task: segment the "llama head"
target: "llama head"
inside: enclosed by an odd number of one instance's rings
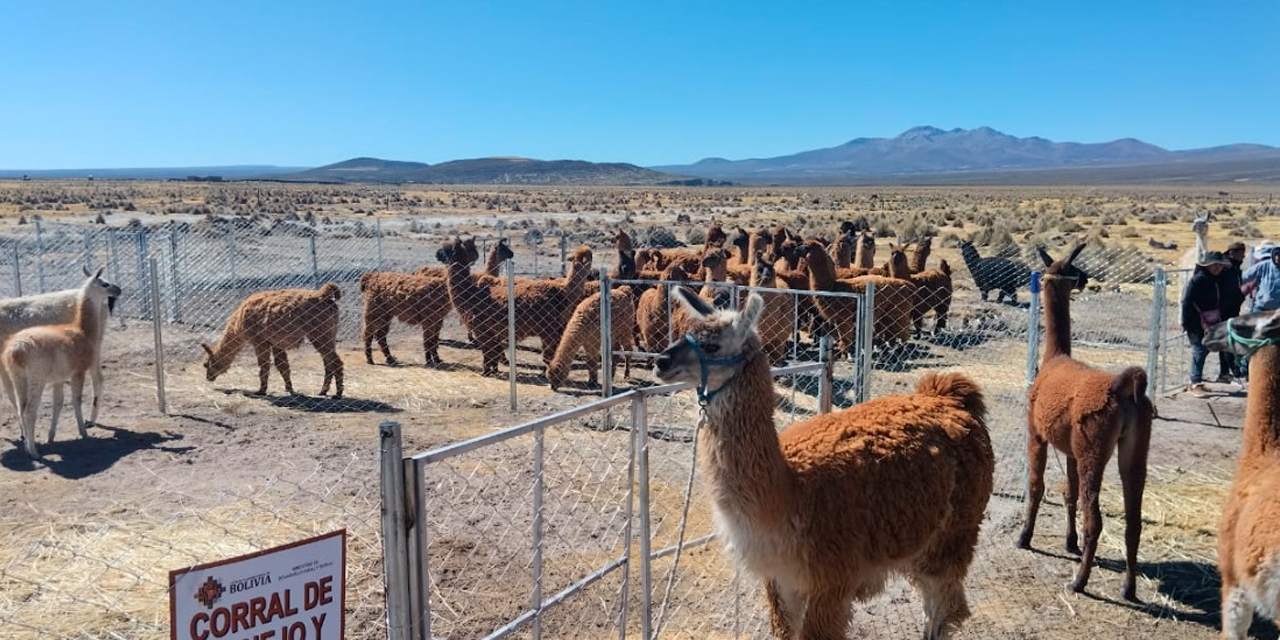
[[[122,293],[120,287],[101,278],[104,268],[98,268],[96,272],[91,273],[87,267],[82,267],[82,271],[88,280],[85,284],[85,288],[91,288],[99,293],[91,294],[104,296],[108,309],[108,313],[113,313],[116,302]]]
[[[719,223],[713,223],[707,230],[705,241],[705,246],[710,247],[722,247],[727,240],[727,235]]]
[[[437,260],[446,265],[468,267],[475,261],[471,257],[463,241],[459,240],[454,240],[453,242],[444,244],[436,253]]]
[[[579,245],[572,253],[568,259],[572,262],[589,268],[593,265],[594,255],[590,247],[586,245]]]
[[[632,253],[634,250],[634,246],[630,236],[624,229],[619,229],[615,237],[615,243],[617,250],[621,253]]]
[[[480,254],[474,237],[469,237],[461,242],[461,248],[467,261],[466,264],[469,265],[473,264],[479,259]],[[500,240],[500,243],[505,242],[505,238]]]
[[[635,256],[634,252],[629,252],[619,251],[618,263],[610,277],[617,279],[637,279],[639,274],[636,264]]]
[[[1054,260],[1043,247],[1037,247],[1037,251],[1046,268],[1043,273],[1046,283],[1055,283],[1060,282],[1068,285],[1078,291],[1084,290],[1088,282],[1089,276],[1084,270],[1076,266],[1074,262],[1087,245],[1081,244],[1074,248],[1070,255],[1062,260]]]
[[[764,259],[762,251],[755,254],[755,261],[751,277],[751,286],[772,288],[776,286],[776,272],[774,266]]]
[[[751,237],[750,233],[740,227],[737,227],[733,238],[731,242],[736,247],[741,250],[747,250],[749,247]]]
[[[1228,352],[1246,357],[1264,346],[1280,343],[1280,310],[1253,313],[1233,318],[1210,327],[1204,338],[1204,346],[1212,351]]]
[[[892,243],[890,245],[890,257],[888,265],[887,273],[890,277],[901,278],[906,278],[910,274],[908,260],[904,248]]]
[[[756,292],[750,295],[741,311],[715,309],[709,302],[681,287],[675,291],[675,296],[689,316],[689,331],[671,345],[656,359],[654,371],[658,378],[664,382],[687,382],[698,385],[700,397],[706,400],[737,375],[744,359],[753,350],[760,349],[755,327],[765,306],[763,300]]]
[[[491,251],[491,255],[494,260],[499,263],[504,262],[514,257],[514,253],[509,246],[507,238],[500,238]]]
[[[1197,215],[1192,224],[1192,231],[1198,236],[1204,237],[1208,231],[1209,223],[1211,220],[1211,213],[1206,212],[1202,215]]]

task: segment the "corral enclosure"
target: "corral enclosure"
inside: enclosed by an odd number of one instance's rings
[[[126,290],[106,338],[107,389],[101,425],[81,442],[65,414],[57,443],[41,446],[46,460],[33,464],[15,446],[0,455],[4,505],[0,523],[0,623],[26,637],[162,637],[168,635],[166,571],[344,527],[350,532],[347,636],[384,636],[377,425],[387,419],[402,422],[406,454],[426,451],[599,398],[579,364],[560,393],[547,388],[534,338],[516,350],[516,379],[480,377],[480,357],[455,313],[444,320],[439,366],[425,367],[418,329],[395,324],[389,344],[403,366],[366,365],[360,338],[361,273],[437,266],[436,249],[456,235],[475,235],[482,258],[500,236],[508,238],[519,277],[561,277],[564,257],[582,243],[594,249],[595,267],[615,267],[612,231],[627,228],[638,246],[701,245],[709,220],[744,229],[785,224],[801,235],[835,236],[841,221],[864,221],[876,230],[878,248],[934,236],[932,265],[945,258],[954,272],[949,329],[874,348],[865,366],[843,357],[834,365],[836,408],[855,402],[864,374],[872,397],[908,391],[924,370],[962,370],[977,378],[988,395],[998,474],[979,553],[968,582],[974,614],[962,635],[975,638],[1071,637],[1118,630],[1126,637],[1212,637],[1216,608],[1211,534],[1230,469],[1236,432],[1197,424],[1204,420],[1238,428],[1239,402],[1224,388],[1213,420],[1175,396],[1187,373],[1176,308],[1193,216],[1211,211],[1210,247],[1280,236],[1280,208],[1262,188],[959,189],[509,189],[232,184],[0,182],[0,297],[79,286],[81,266],[101,265]],[[1051,504],[1042,513],[1035,553],[1013,551],[1013,537],[1020,523],[1029,325],[1028,291],[1020,289],[1017,306],[982,300],[956,244],[970,238],[984,256],[1003,255],[1037,268],[1036,244],[1059,256],[1080,239],[1090,242],[1081,262],[1094,281],[1072,303],[1077,358],[1111,369],[1156,362],[1160,413],[1151,460],[1141,608],[1119,604],[1119,497],[1114,476],[1104,485],[1106,530],[1089,598],[1060,589],[1075,563],[1060,554],[1062,512]],[[433,597],[437,637],[483,637],[528,607],[533,443],[527,435],[427,469]],[[547,595],[627,550],[628,417],[616,410],[547,430],[543,473]],[[250,352],[214,383],[204,379],[199,342],[212,342],[241,299],[263,289],[315,286],[332,281],[341,288],[338,351],[346,366],[346,398],[318,399],[323,366],[308,344],[290,354],[297,396],[286,396],[273,369],[268,396],[258,398]],[[655,622],[664,637],[764,637],[763,598],[749,577],[736,578],[714,540],[684,549],[666,597],[673,553],[653,560]],[[648,399],[653,550],[674,544],[689,472],[696,407],[690,392]],[[547,612],[547,637],[615,637],[623,579],[614,573]],[[876,637],[918,637],[923,620],[917,597],[895,582],[887,593],[857,610],[856,629]],[[817,385],[807,376],[778,379],[778,427],[817,411]],[[684,538],[694,541],[712,533],[704,486],[696,480]],[[167,414],[158,413],[152,316],[160,319]],[[812,362],[818,352],[808,334],[791,346],[790,362]],[[629,630],[639,632],[637,571],[629,573]],[[615,392],[653,384],[642,363],[631,380],[614,377]],[[1168,269],[1167,294],[1160,298],[1156,268]],[[17,420],[6,410],[5,433],[17,434]],[[157,307],[152,302],[151,260],[155,260]],[[1051,494],[1062,472],[1050,462]]]

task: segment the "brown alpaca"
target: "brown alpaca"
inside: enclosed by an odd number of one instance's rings
[[[910,316],[914,333],[920,335],[924,316],[930,312],[935,314],[935,332],[945,329],[947,316],[952,300],[952,285],[950,267],[945,261],[941,262],[939,271],[932,271],[917,273],[911,271],[904,250],[891,243],[890,261],[885,268],[892,278],[911,283],[914,286],[912,308]]]
[[[321,355],[324,366],[324,378],[320,395],[327,395],[331,384],[335,385],[335,398],[341,398],[344,390],[343,364],[335,349],[339,318],[338,300],[341,296],[341,290],[334,283],[326,283],[318,290],[290,289],[258,292],[247,297],[227,321],[221,337],[213,347],[201,343],[206,355],[203,365],[210,383],[227,371],[246,344],[253,346],[259,367],[260,384],[257,395],[266,394],[270,367],[273,360],[283,380],[286,393],[294,394],[286,351],[299,347],[304,339],[310,342]]]
[[[29,327],[11,334],[0,349],[0,371],[5,375],[0,381],[7,396],[13,400],[17,411],[25,451],[32,458],[38,457],[35,441],[35,424],[44,387],[52,384],[52,412],[48,442],[54,442],[57,424],[64,403],[63,384],[70,382],[74,415],[82,438],[88,438],[87,426],[97,422],[103,383],[101,364],[101,345],[106,326],[108,301],[121,295],[121,288],[100,279],[103,269],[99,268],[84,284],[77,293],[73,319],[70,323]],[[84,421],[82,409],[83,392],[86,375],[90,378],[94,390],[89,424]]]
[[[715,248],[723,248],[728,239],[728,237],[719,223],[716,223],[709,226],[705,235],[704,245],[704,249]]]
[[[1232,352],[1240,358],[1249,358],[1249,389],[1243,427],[1244,431],[1236,472],[1218,531],[1218,566],[1222,581],[1222,636],[1229,640],[1244,640],[1255,613],[1274,621],[1280,620],[1280,574],[1277,570],[1280,557],[1280,456],[1280,348],[1280,312],[1270,311],[1240,316],[1212,327],[1203,342],[1210,350]]]
[[[771,255],[772,238],[770,233],[763,226],[751,232],[748,251],[748,255],[751,261],[753,267],[759,256],[763,256],[772,262]]]
[[[836,278],[834,266],[829,257],[816,242],[810,241],[807,260],[811,290],[818,291],[865,294],[867,283],[874,283],[876,288],[874,308],[873,340],[877,343],[900,343],[909,340],[911,328],[910,316],[914,302],[914,285],[900,280],[875,276],[865,276],[848,280]],[[814,296],[813,303],[828,326],[833,327],[840,352],[848,354],[853,349],[857,322],[857,298]]]
[[[1067,551],[1080,555],[1075,520],[1078,495],[1083,492],[1084,510],[1083,532],[1085,541],[1081,561],[1071,588],[1077,592],[1083,591],[1088,581],[1102,528],[1099,496],[1104,470],[1113,448],[1118,446],[1118,463],[1125,505],[1126,575],[1123,594],[1129,600],[1136,600],[1137,553],[1141,534],[1141,506],[1146,474],[1146,461],[1154,408],[1145,394],[1148,374],[1140,367],[1131,367],[1116,375],[1087,366],[1071,357],[1070,292],[1085,277],[1072,263],[1085,245],[1079,245],[1066,259],[1050,263],[1042,278],[1045,333],[1045,346],[1039,372],[1030,390],[1028,401],[1028,458],[1030,491],[1026,508],[1026,518],[1017,546],[1030,549],[1036,518],[1044,490],[1044,475],[1049,445],[1066,455],[1067,484]]]
[[[505,286],[489,283],[472,277],[466,264],[467,256],[459,240],[446,244],[437,252],[437,259],[446,264],[448,269],[447,290],[451,304],[458,312],[481,352],[483,376],[496,375],[498,363],[502,361],[507,345],[507,309],[508,293]]]
[[[856,250],[854,262],[852,266],[867,269],[871,269],[876,266],[874,262],[876,253],[875,236],[870,231],[865,231],[859,234]]]
[[[516,341],[535,336],[540,340],[544,365],[549,364],[575,308],[584,296],[586,282],[592,271],[593,254],[589,247],[579,246],[568,259],[568,270],[564,278],[553,280],[529,279],[517,279],[515,283]]]
[[[787,347],[794,334],[795,323],[796,301],[794,296],[786,293],[758,292],[765,305],[758,323],[757,332],[764,351],[773,365],[778,365],[784,361],[788,353]],[[761,256],[755,262],[752,280],[750,286],[758,288],[775,289],[787,289],[786,283],[778,282],[774,268]]]
[[[829,247],[831,257],[837,268],[847,268],[852,266],[852,261],[854,249],[854,237],[850,234],[841,234],[833,244]]]
[[[909,281],[874,275],[870,275],[841,281],[847,283],[850,291],[865,295],[867,283],[875,283],[875,299],[873,305],[874,318],[873,325],[873,342],[878,345],[885,344],[896,345],[909,342],[913,329],[912,314],[915,307],[916,286]]]
[[[583,299],[575,309],[553,358],[547,368],[546,376],[553,391],[564,385],[568,377],[573,359],[579,351],[585,352],[589,386],[597,386],[601,354],[601,294],[597,292]],[[610,313],[612,345],[609,349],[618,348],[627,351],[633,351],[636,320],[636,308],[630,287],[623,286],[610,292]],[[630,378],[631,360],[629,355],[624,357],[624,376]],[[616,360],[611,360],[612,368],[616,371]]]
[[[845,637],[852,601],[869,599],[881,592],[889,575],[903,575],[921,592],[926,616],[926,639],[942,638],[969,616],[963,582],[974,555],[980,527],[993,484],[994,458],[986,426],[983,396],[976,384],[960,374],[928,374],[921,379],[912,395],[884,396],[845,410],[794,423],[779,435],[774,424],[775,392],[768,361],[754,329],[765,303],[753,293],[741,313],[714,310],[696,296],[678,293],[692,320],[687,338],[676,342],[659,357],[654,370],[662,381],[695,383],[704,408],[705,426],[699,431],[700,463],[712,491],[712,503],[727,554],[766,585],[774,636],[785,639],[828,640]]]
[[[639,333],[640,343],[646,352],[655,353],[664,349],[670,344],[672,336],[677,335],[671,332],[672,322],[676,325],[677,330],[682,329],[681,323],[684,318],[683,311],[675,301],[669,298],[669,292],[674,288],[685,288],[682,286],[665,285],[652,287],[638,298],[636,320]],[[677,265],[672,265],[662,275],[662,280],[668,282],[687,282],[687,274]]]
[[[751,262],[750,246],[751,234],[740,227],[737,227],[730,241],[730,246],[725,249],[730,249],[730,253],[728,263],[731,268],[742,266],[750,266]]]
[[[931,251],[931,237],[926,237],[918,242],[910,258],[909,267],[913,273],[921,273],[927,270],[927,261]]]
[[[391,354],[387,339],[393,319],[421,328],[425,364],[439,364],[441,360],[438,351],[439,334],[445,318],[452,308],[448,297],[447,282],[440,277],[411,275],[391,272],[369,272],[360,277],[359,286],[364,298],[362,336],[367,364],[374,364],[372,346],[375,339],[388,365],[396,366],[400,362]]]
[[[465,264],[469,267],[479,259],[479,253],[474,236],[462,240],[463,255]],[[492,267],[495,255],[499,253],[499,246],[505,247],[506,252],[510,254],[510,249],[506,247],[506,239],[500,239],[490,251],[489,260],[490,264],[486,264],[486,274],[498,276],[501,260],[497,261],[497,267]],[[423,276],[433,276],[441,278],[447,277],[447,266],[423,266],[413,273],[414,275]]]

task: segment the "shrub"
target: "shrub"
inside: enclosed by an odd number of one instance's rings
[[[640,239],[640,245],[644,247],[661,248],[673,248],[687,246],[678,240],[675,235],[671,230],[664,227],[650,227],[643,235]],[[698,239],[694,242],[701,242],[704,234],[698,232]]]

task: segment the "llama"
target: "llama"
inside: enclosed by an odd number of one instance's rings
[[[364,296],[362,337],[366,362],[373,365],[372,344],[375,339],[388,365],[396,366],[400,362],[391,354],[387,340],[392,320],[396,319],[406,324],[421,327],[425,365],[440,364],[441,360],[438,352],[439,336],[444,319],[452,308],[449,300],[446,280],[437,277],[412,275],[389,272],[370,272],[360,275],[359,287]]]
[[[1230,352],[1241,358],[1249,358],[1249,390],[1244,420],[1244,433],[1236,471],[1218,531],[1218,566],[1222,581],[1222,636],[1229,640],[1244,640],[1255,612],[1271,620],[1280,620],[1280,593],[1276,588],[1280,555],[1280,537],[1276,536],[1275,514],[1280,513],[1280,411],[1275,402],[1280,398],[1280,328],[1280,312],[1266,311],[1237,317],[1216,325],[1207,332],[1204,343],[1209,350]]]
[[[960,246],[962,257],[981,295],[982,301],[987,301],[989,292],[997,291],[996,302],[1002,302],[1007,296],[1012,304],[1017,304],[1017,290],[1029,283],[1030,268],[1024,263],[1003,257],[981,257],[974,245],[968,241],[961,241]]]
[[[310,342],[323,358],[324,374],[320,395],[326,396],[333,382],[335,399],[342,397],[344,388],[344,367],[336,349],[336,338],[338,329],[340,289],[334,283],[326,283],[317,290],[289,289],[258,292],[247,297],[226,322],[221,337],[214,346],[200,345],[206,353],[203,363],[208,381],[212,382],[228,370],[246,344],[251,345],[257,358],[260,385],[255,395],[266,395],[268,386],[269,369],[273,360],[284,383],[286,393],[294,394],[286,351],[299,347],[304,339]]]
[[[917,242],[910,258],[909,267],[912,273],[921,273],[927,270],[927,262],[931,252],[932,237],[925,237]]]
[[[683,285],[663,285],[652,287],[640,296],[637,305],[636,320],[641,344],[646,352],[655,353],[665,349],[670,343],[672,338],[682,327],[681,322],[684,318],[682,311],[670,298],[672,288],[684,288]],[[683,282],[687,280],[687,275],[679,265],[672,265],[661,275],[664,282]],[[675,332],[671,329],[675,324]]]
[[[97,422],[103,385],[101,365],[101,345],[106,325],[106,310],[110,299],[121,296],[121,288],[100,279],[103,269],[99,268],[77,292],[75,311],[71,323],[28,327],[11,334],[0,351],[0,362],[7,377],[0,380],[18,412],[25,451],[33,459],[38,457],[35,441],[35,423],[44,387],[52,384],[52,412],[48,442],[54,442],[57,423],[64,403],[63,384],[69,382],[71,386],[73,411],[81,437],[89,438],[82,410],[83,391],[86,375],[90,377],[93,389],[93,397],[89,425]]]
[[[479,259],[479,252],[474,237],[469,237],[461,241],[467,266],[469,267]],[[447,267],[425,266],[415,271],[414,275],[425,276],[434,276],[443,278],[447,276]],[[498,246],[506,246],[506,238],[501,238],[489,254],[491,262],[494,255],[499,252]],[[488,265],[485,271],[491,275],[498,276],[498,268],[494,268],[490,271]]]
[[[830,255],[837,268],[847,268],[852,266],[852,262],[854,250],[854,238],[849,234],[841,234],[833,244],[829,247]]]
[[[666,349],[656,362],[655,373],[662,381],[695,383],[705,422],[698,434],[702,469],[711,486],[714,513],[729,556],[765,584],[774,635],[779,638],[830,639],[845,637],[852,600],[866,600],[881,592],[889,575],[904,575],[923,595],[927,639],[944,638],[970,615],[963,582],[973,558],[984,511],[993,487],[994,456],[985,422],[985,402],[978,386],[961,374],[926,374],[911,395],[884,396],[845,410],[795,423],[779,434],[774,425],[775,392],[768,361],[755,330],[766,303],[756,294],[750,295],[742,311],[716,311],[695,295],[676,293],[691,319],[689,334]]]
[[[1146,464],[1154,407],[1146,395],[1147,372],[1136,366],[1114,375],[1083,364],[1072,357],[1069,307],[1071,292],[1084,277],[1072,263],[1085,246],[1080,244],[1066,259],[1050,263],[1042,278],[1045,333],[1040,369],[1029,392],[1027,442],[1030,492],[1027,501],[1025,521],[1017,546],[1029,550],[1044,489],[1044,471],[1050,445],[1065,454],[1068,485],[1065,500],[1067,507],[1067,552],[1082,555],[1071,589],[1082,593],[1088,581],[1102,528],[1099,495],[1105,467],[1114,447],[1118,447],[1118,466],[1123,488],[1125,519],[1126,574],[1123,597],[1136,601],[1137,554],[1141,533],[1141,507],[1146,475]],[[1076,532],[1077,497],[1084,499],[1083,532],[1084,546],[1082,554]]]
[[[507,293],[504,287],[497,286],[472,278],[468,270],[466,251],[458,240],[446,244],[437,252],[437,259],[448,267],[448,276],[446,283],[448,295],[452,306],[459,314],[482,354],[482,376],[496,376],[498,363],[502,360],[507,344]]]
[[[875,236],[871,231],[865,231],[858,235],[854,261],[852,266],[867,269],[875,268],[874,260],[876,251]]]
[[[75,320],[78,299],[81,289],[77,288],[54,292],[0,300],[0,347],[12,335],[24,329],[36,326],[70,324]],[[118,297],[112,296],[107,299],[103,323],[113,310]],[[6,395],[11,406],[16,407],[16,399],[6,388]],[[0,362],[0,382],[7,380],[7,373]],[[87,268],[82,268],[85,278],[91,275]]]
[[[574,358],[580,350],[585,352],[589,386],[598,386],[598,373],[601,354],[601,294],[597,291],[580,302],[569,320],[555,354],[546,370],[546,376],[553,391],[564,385]],[[630,287],[622,287],[610,291],[610,316],[612,344],[609,348],[619,347],[626,351],[633,351],[636,320],[636,308]],[[624,359],[624,376],[629,378],[631,374],[631,358],[628,354]],[[616,361],[611,359],[612,370],[616,371]]]
[[[757,329],[761,344],[771,364],[777,365],[783,362],[788,352],[787,347],[794,334],[795,316],[797,304],[793,296],[786,293],[758,292],[765,304]],[[749,286],[765,289],[787,289],[787,284],[778,281],[773,266],[759,256],[755,261],[752,280]]]
[[[873,340],[877,343],[903,343],[910,339],[912,326],[911,314],[914,307],[915,285],[903,280],[878,276],[866,276],[850,279],[838,279],[830,258],[815,241],[809,241],[807,264],[811,290],[818,291],[865,294],[867,285],[874,282],[876,294],[874,309]],[[828,326],[834,327],[840,353],[852,353],[857,325],[857,299],[844,297],[814,296],[814,305]]]
[[[940,262],[940,270],[936,271],[912,272],[904,250],[891,243],[891,261],[885,268],[892,278],[910,282],[914,287],[911,317],[914,333],[918,336],[922,331],[923,317],[931,311],[935,314],[934,333],[945,330],[947,315],[951,305],[953,292],[950,267],[945,260]]]
[[[1194,250],[1188,250],[1179,261],[1179,265],[1182,269],[1193,270],[1197,264],[1203,261],[1208,248],[1208,238],[1209,224],[1212,220],[1212,215],[1206,211],[1203,215],[1197,215],[1192,222],[1191,229],[1195,236],[1196,244]]]

